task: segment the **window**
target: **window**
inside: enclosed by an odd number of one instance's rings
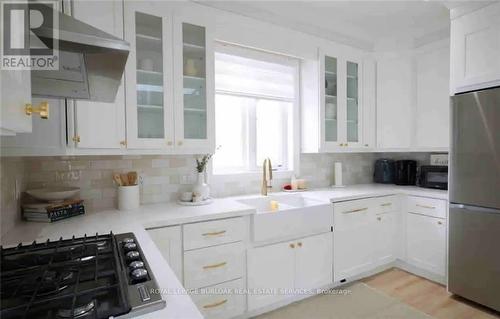
[[[297,103],[298,60],[287,57],[235,46],[219,44],[215,54],[215,88],[216,140],[217,150],[214,156],[214,170],[215,174],[235,173],[257,171],[261,166],[265,158],[270,157],[274,169],[285,171],[293,170],[294,155],[298,153],[298,131],[294,126],[297,121],[298,107]]]

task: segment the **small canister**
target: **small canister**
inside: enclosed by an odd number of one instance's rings
[[[138,209],[140,202],[139,185],[133,185],[129,186],[118,186],[118,210],[127,210]]]

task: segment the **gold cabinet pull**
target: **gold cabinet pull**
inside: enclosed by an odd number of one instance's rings
[[[346,143],[343,145],[347,147],[348,145],[348,143]]]
[[[432,206],[417,204],[415,205],[418,207],[429,209],[436,209],[436,207]]]
[[[295,248],[295,244],[291,243],[289,246],[291,247],[289,248],[293,248],[291,249]]]
[[[208,269],[219,268],[224,266],[228,263],[226,262],[222,262],[220,263],[211,265],[207,265],[202,267],[204,270]]]
[[[302,247],[302,243],[300,242],[298,242],[297,245],[298,247]]]
[[[225,299],[223,300],[222,300],[218,302],[216,302],[212,304],[208,304],[203,306],[204,309],[207,309],[217,307],[222,305],[226,303],[227,303],[227,301],[229,300]]]
[[[48,119],[49,117],[49,103],[47,102],[41,102],[38,106],[34,107],[33,106],[32,104],[25,104],[25,114],[31,116],[33,112],[34,113],[38,113],[42,119]]]
[[[222,231],[213,232],[203,233],[202,236],[217,236],[222,235],[226,233],[226,230],[222,230]]]
[[[79,143],[81,140],[79,135],[75,135],[72,139],[75,143]]]
[[[359,209],[358,209],[347,211],[342,212],[343,214],[347,214],[359,212],[368,210],[368,208],[361,208]]]
[[[125,146],[127,146],[127,142],[124,140],[122,141],[120,141],[120,145]]]
[[[384,203],[379,206],[385,206],[383,207],[390,206],[393,204],[389,202],[390,203]]]
[[[167,141],[167,145],[170,146],[173,144],[172,141]]]
[[[377,217],[377,220],[380,221],[383,219],[381,217]]]
[[[444,224],[441,222],[443,221],[441,221],[436,222],[440,225]]]

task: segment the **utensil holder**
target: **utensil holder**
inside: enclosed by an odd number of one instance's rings
[[[139,189],[139,185],[133,185],[129,186],[118,186],[118,210],[130,210],[139,208],[140,200]]]

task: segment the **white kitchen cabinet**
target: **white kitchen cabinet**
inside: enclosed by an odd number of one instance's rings
[[[0,123],[1,135],[12,135],[16,133],[24,133],[32,131],[32,121],[33,117],[40,117],[40,115],[36,113],[28,116],[25,111],[25,106],[32,103],[31,100],[31,70],[1,70],[0,75],[0,90],[1,104]],[[39,105],[34,105],[32,106],[36,107]]]
[[[250,293],[248,296],[248,310],[258,309],[285,299],[290,296],[280,293],[280,289],[293,289],[295,276],[295,252],[291,245],[295,245],[295,243],[289,242],[285,242],[257,248],[249,249],[247,253],[247,266],[248,272],[247,276],[249,292],[258,291],[257,293]]]
[[[406,248],[407,262],[412,265],[440,276],[445,276],[446,256],[446,219],[438,218],[412,213],[406,213],[406,240],[407,246]]]
[[[176,147],[184,152],[203,152],[208,153],[215,151],[215,132],[214,67],[213,28],[207,15],[189,13],[184,9],[175,10],[173,29],[174,71],[175,138]]]
[[[398,240],[397,239],[397,216],[398,212],[385,213],[377,214],[374,229],[374,261],[376,266],[384,265],[394,261],[396,258]]]
[[[416,56],[416,84],[417,96],[415,116],[415,148],[449,148],[449,118],[450,100],[448,91],[449,85],[450,54],[448,42],[435,48],[419,52]]]
[[[127,147],[132,148],[138,148],[172,150],[174,146],[174,115],[172,95],[174,87],[173,83],[172,36],[173,18],[171,10],[167,2],[124,1],[125,41],[129,41],[131,48],[126,67],[126,108],[127,130]]]
[[[500,85],[500,3],[495,2],[477,10],[458,17],[451,20],[451,89],[450,87],[451,94],[491,87]]]
[[[249,291],[259,292],[248,295],[248,309],[253,310],[267,306],[291,297],[293,293],[289,292],[293,289],[301,289],[318,288],[330,284],[332,280],[332,233],[330,232],[288,242],[250,249],[247,254],[248,266],[248,285]]]
[[[362,64],[360,60],[351,57],[347,58],[340,57],[333,52],[326,51],[324,52],[320,51],[320,105],[321,133],[324,150],[328,152],[342,149],[359,147],[362,143],[363,131],[363,119],[362,68]]]
[[[175,8],[167,2],[125,2],[125,39],[131,43],[132,49],[127,62],[126,83],[127,144],[131,148],[161,149],[173,153],[193,153],[210,152],[214,150],[214,67],[212,27],[207,16],[188,13],[181,7]]]
[[[48,156],[56,154],[64,154],[66,146],[66,112],[64,100],[60,99],[37,98],[33,98],[33,102],[36,106],[43,102],[48,102],[49,106],[49,115],[48,119],[42,119],[37,114],[33,114],[32,125],[33,132],[29,133],[19,133],[14,136],[3,136],[0,138],[2,155],[15,156],[30,155],[34,154]]]
[[[236,317],[245,311],[246,301],[245,295],[241,293],[233,293],[233,291],[243,291],[245,287],[244,279],[238,279],[232,281],[226,282],[210,287],[200,289],[201,294],[195,294],[191,296],[192,299],[202,314],[205,319],[223,319]],[[214,291],[219,293],[213,293]]]
[[[333,279],[332,269],[333,247],[333,242],[332,233],[325,233],[320,235],[305,238],[297,241],[296,252],[296,267],[295,288],[302,289],[312,289],[321,287],[332,283]]]
[[[173,271],[176,275],[180,282],[183,282],[183,260],[182,245],[181,226],[169,226],[171,227],[155,228],[146,230],[150,236],[162,255],[168,263]]]
[[[412,57],[402,56],[404,57],[385,57],[379,60],[377,64],[377,114],[376,118],[377,126],[377,148],[381,149],[400,148],[410,148],[412,144],[415,93],[414,86],[414,66]]]
[[[70,136],[70,140],[74,142],[77,148],[117,149],[126,147],[125,124],[125,101],[124,82],[122,78],[122,84],[118,90],[116,97],[115,102],[111,103],[94,102],[86,101],[74,101],[74,136]],[[117,37],[123,38],[123,2],[119,1],[101,1],[73,0],[71,13],[75,18],[91,25]]]
[[[374,267],[373,251],[374,245],[374,207],[372,199],[363,199],[345,202],[334,203],[334,261],[333,265],[334,273],[334,281],[338,281],[352,277],[364,272]]]

